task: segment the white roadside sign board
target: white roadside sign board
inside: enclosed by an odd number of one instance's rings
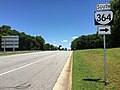
[[[111,8],[111,7],[110,3],[106,4],[97,4],[96,7],[97,10],[110,10]]]
[[[19,48],[19,36],[2,36],[1,41],[1,48]]]
[[[98,26],[98,34],[104,35],[108,35],[112,33],[111,32],[110,26]]]

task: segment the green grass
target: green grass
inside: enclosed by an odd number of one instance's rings
[[[116,48],[112,49],[107,49],[107,78],[108,82],[109,82],[107,86],[105,86],[103,82],[104,81],[103,64],[103,49],[99,49],[85,50],[74,51],[73,56],[73,66],[72,83],[72,90],[120,90],[120,48]],[[99,79],[101,80],[96,80]]]
[[[22,52],[13,52],[4,54],[0,54],[0,58],[2,56],[6,56],[18,54],[23,54],[28,53],[32,53],[32,51],[28,51],[24,52],[20,51]]]

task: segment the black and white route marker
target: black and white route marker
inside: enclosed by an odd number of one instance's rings
[[[113,12],[111,11],[95,11],[94,14],[95,25],[111,25],[113,22]]]

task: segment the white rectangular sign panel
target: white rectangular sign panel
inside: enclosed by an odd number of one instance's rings
[[[111,31],[110,26],[98,26],[98,34],[105,35],[111,34]]]
[[[1,48],[19,48],[19,36],[2,36],[1,41]]]
[[[109,2],[108,4],[97,4],[96,7],[97,10],[111,10],[111,6]]]

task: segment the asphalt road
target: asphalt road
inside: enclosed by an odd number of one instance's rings
[[[46,51],[44,52],[39,52],[26,54],[18,55],[8,56],[4,57],[0,57],[0,90],[52,90],[52,89],[54,85],[57,80],[58,77],[70,54],[70,51]]]

